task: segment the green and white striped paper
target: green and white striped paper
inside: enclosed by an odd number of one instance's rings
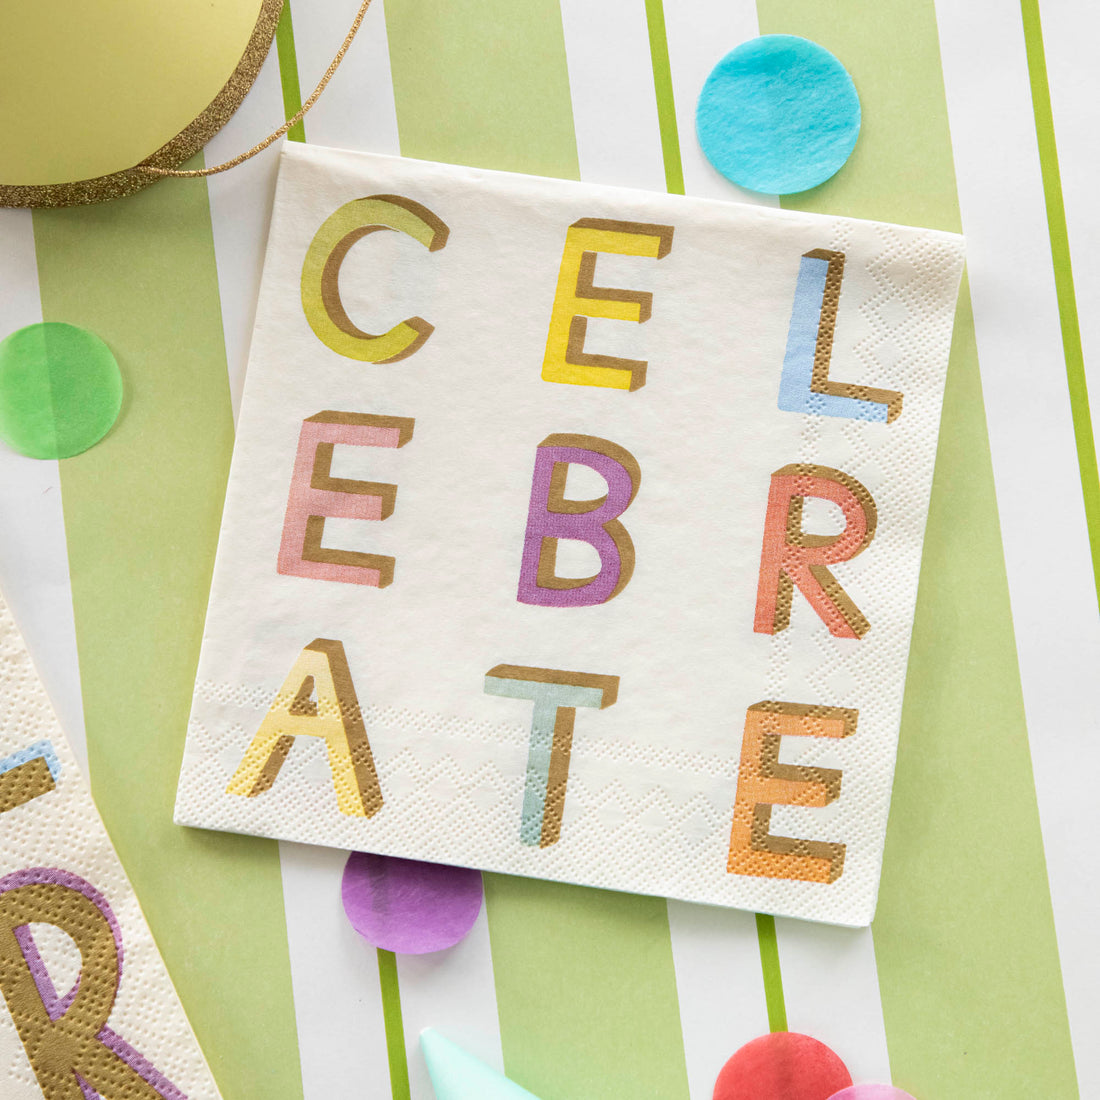
[[[829,183],[783,206],[966,232],[970,277],[960,302],[926,542],[879,911],[872,930],[859,932],[489,875],[486,910],[468,941],[439,958],[378,955],[355,937],[339,910],[340,854],[173,827],[171,813],[275,171],[270,154],[209,182],[171,181],[109,206],[42,212],[0,211],[0,332],[46,318],[93,329],[118,355],[128,394],[118,429],[90,453],[52,465],[0,454],[0,575],[78,753],[85,742],[93,790],[223,1094],[236,1100],[432,1097],[415,1036],[431,1024],[547,1100],[707,1100],[722,1061],[768,1027],[806,1031],[835,1048],[858,1080],[892,1080],[921,1099],[1100,1096],[1100,954],[1095,945],[1100,879],[1089,845],[1100,824],[1091,778],[1100,760],[1091,687],[1100,653],[1095,577],[1100,506],[1086,382],[1100,393],[1100,259],[1090,246],[1100,229],[1092,188],[1100,78],[1090,50],[1100,19],[1084,1],[756,0],[643,0],[375,0],[357,43],[298,138],[337,146],[751,202],[704,162],[693,135],[694,100],[710,67],[730,48],[756,33],[799,33],[830,48],[850,70],[863,100],[864,130],[851,162]],[[213,163],[257,141],[326,67],[354,15],[356,0],[296,0],[253,93],[206,153]]]

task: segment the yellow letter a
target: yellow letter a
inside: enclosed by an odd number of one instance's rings
[[[384,801],[342,642],[317,638],[302,651],[250,744],[227,789],[227,793],[253,798],[271,788],[297,736],[319,737],[325,740],[339,811],[350,816],[370,817],[380,809]]]

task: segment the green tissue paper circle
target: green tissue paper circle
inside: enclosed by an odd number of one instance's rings
[[[103,438],[115,423],[122,405],[123,385],[118,363],[107,345],[92,332],[66,323],[48,322],[21,328],[0,341],[0,438],[18,452],[32,458],[53,459],[69,457],[85,451]]]
[[[830,178],[845,162],[855,146],[861,123],[861,106],[854,84],[841,62],[823,47],[806,39],[788,35],[766,35],[747,41],[730,52],[716,65],[704,85],[697,104],[696,129],[702,149],[713,165],[731,181],[752,191],[782,195],[808,190]]]

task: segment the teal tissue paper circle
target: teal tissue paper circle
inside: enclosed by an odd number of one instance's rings
[[[787,35],[766,35],[747,41],[726,55],[711,71],[699,96],[696,115],[697,136],[704,153],[717,170],[739,186],[757,192],[781,195],[809,190],[837,173],[854,149],[861,125],[861,107],[857,91],[845,67],[827,50],[808,39]]]
[[[107,345],[95,334],[83,328],[59,322],[46,322],[19,329],[0,341],[0,438],[18,453],[37,459],[58,459],[80,454],[101,440],[113,426],[122,407],[123,385],[118,363]]]

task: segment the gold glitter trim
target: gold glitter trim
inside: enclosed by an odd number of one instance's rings
[[[262,0],[260,12],[251,36],[238,65],[210,104],[183,130],[145,160],[143,164],[164,168],[174,168],[200,150],[226,123],[240,105],[256,78],[269,50],[283,6],[283,0]],[[134,166],[108,175],[62,184],[16,185],[0,184],[0,206],[19,207],[60,207],[101,202],[131,194],[155,182],[158,177]]]

